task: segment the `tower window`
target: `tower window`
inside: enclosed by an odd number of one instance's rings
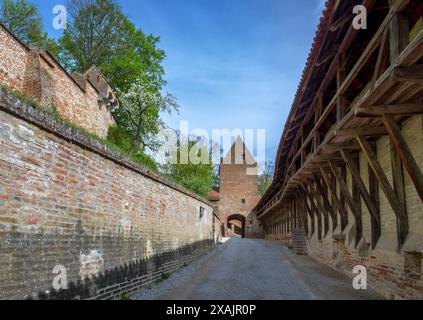
[[[244,204],[246,203],[246,199],[241,199],[241,203]]]
[[[244,152],[242,156],[243,157],[243,161],[246,161],[246,154]]]
[[[203,217],[205,212],[205,208],[204,208],[200,206],[199,211],[199,218],[201,221]]]

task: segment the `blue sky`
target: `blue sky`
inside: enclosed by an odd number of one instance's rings
[[[203,128],[211,133],[211,129],[266,129],[266,160],[274,160],[281,134],[297,88],[323,8],[324,0],[124,0],[120,0],[123,10],[137,26],[141,27],[144,31],[161,37],[160,47],[165,50],[167,57],[164,63],[168,85],[165,89],[176,96],[181,107],[179,115],[163,116],[167,124],[174,129],[179,128],[179,121],[188,120],[190,129]],[[39,5],[47,30],[52,37],[60,37],[60,31],[52,30],[51,23],[53,16],[52,11],[53,5],[66,4],[66,1],[49,0],[31,0]]]

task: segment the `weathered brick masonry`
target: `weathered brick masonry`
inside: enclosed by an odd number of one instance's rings
[[[115,123],[110,111],[118,106],[118,102],[110,86],[100,72],[94,66],[84,74],[74,73],[70,76],[63,67],[47,52],[38,48],[29,48],[10,33],[0,24],[0,84],[17,91],[49,108],[55,108],[60,115],[74,124],[84,128],[102,138],[106,137],[109,126]]]
[[[219,237],[220,222],[212,206],[204,200],[151,173],[95,140],[56,120],[45,113],[20,101],[4,89],[0,89],[0,299],[23,298],[31,296],[35,298],[81,298],[94,297],[107,298],[118,297],[123,292],[130,292],[161,277],[162,273],[173,271],[212,247]],[[69,285],[67,292],[56,293],[51,289],[54,277],[53,268],[60,265],[66,268]]]

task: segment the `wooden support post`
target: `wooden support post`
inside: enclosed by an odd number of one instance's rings
[[[322,176],[328,187],[331,194],[331,197],[332,201],[335,205],[340,215],[341,219],[341,226],[342,232],[348,224],[348,220],[347,213],[345,210],[345,208],[338,197],[337,192],[336,185],[333,184],[326,171],[322,168],[321,167],[321,172]]]
[[[322,217],[320,212],[317,208],[314,201],[313,197],[307,188],[308,187],[304,187],[304,190],[309,200],[311,208],[317,218],[317,224],[318,240],[322,240]]]
[[[398,198],[388,180],[379,162],[370,145],[366,139],[362,136],[358,136],[357,139],[364,153],[371,168],[374,173],[396,216],[397,220],[397,228],[399,247],[401,248],[404,243],[407,236],[409,228],[408,223],[408,218],[406,212],[404,211],[399,199]]]
[[[318,211],[319,209],[320,211],[320,216],[324,218],[324,237],[326,236],[329,230],[329,223],[328,214],[326,211],[318,192],[314,189],[314,185],[312,184],[310,184],[310,190],[311,194],[314,198],[317,204]]]
[[[341,150],[341,154],[350,171],[352,176],[359,191],[369,211],[371,216],[373,217],[380,223],[379,211],[378,207],[374,204],[368,191],[360,175],[359,169],[354,162],[349,152],[345,150]]]
[[[353,199],[344,180],[341,176],[336,166],[333,161],[328,161],[331,171],[335,178],[340,188],[341,192],[342,192],[349,207],[351,211],[354,215],[359,211],[357,205],[355,204]]]
[[[345,72],[345,55],[341,54],[339,57],[338,65],[336,73],[337,87],[337,91],[341,88],[342,84],[345,80],[346,77]],[[340,95],[339,95],[336,101],[336,122],[338,123],[343,119],[346,114],[347,108],[347,102],[344,96]]]
[[[327,213],[328,211],[330,215],[332,220],[332,230],[333,232],[336,228],[338,223],[336,210],[333,208],[327,196],[327,191],[324,190],[324,188],[317,177],[318,176],[314,176],[314,177],[318,192],[321,194],[323,201],[323,205]],[[325,226],[326,228],[326,224],[325,222]]]
[[[363,236],[363,219],[362,212],[361,195],[359,189],[354,181],[354,179],[352,179],[352,196],[355,204],[357,208],[357,211],[355,215],[354,214],[355,220],[355,228],[356,232],[355,237],[355,246],[356,248]],[[356,162],[360,161],[357,157]]]
[[[377,208],[380,208],[379,195],[379,185],[376,177],[368,163],[368,171],[369,193],[373,203],[375,204]],[[381,235],[380,213],[380,209],[378,212],[378,220],[372,216],[370,221],[371,223],[371,236],[372,248],[375,248],[378,241]],[[371,145],[372,149],[375,154],[376,152],[376,145]]]
[[[313,235],[315,231],[315,224],[314,213],[311,209],[308,203],[308,199],[303,189],[303,186],[300,186],[299,191],[300,194],[304,201],[300,201],[304,204],[305,209],[308,213],[310,218],[310,231],[311,231],[310,235]],[[306,221],[308,221],[307,217],[306,216]]]
[[[398,198],[404,212],[407,212],[406,207],[406,198],[405,191],[404,178],[403,167],[401,159],[397,151],[391,137],[390,142],[390,149],[391,161],[392,173],[393,187],[394,191]]]
[[[372,91],[375,87],[375,85],[377,80],[380,76],[387,66],[388,54],[388,31],[387,29],[384,33],[380,47],[376,64],[374,73],[372,79]]]
[[[384,115],[383,118],[384,124],[401,159],[418,193],[421,200],[423,201],[423,175],[406,142],[397,123],[395,121],[393,117],[388,115]]]
[[[394,65],[396,62],[396,60],[402,52],[407,46],[409,42],[409,21],[407,16],[398,14],[392,18],[390,26],[390,53],[391,65]]]

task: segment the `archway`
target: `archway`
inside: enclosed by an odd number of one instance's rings
[[[245,227],[246,219],[243,215],[239,214],[233,214],[228,217],[227,222],[228,229],[230,229],[236,234],[242,237],[243,238],[245,238]]]

